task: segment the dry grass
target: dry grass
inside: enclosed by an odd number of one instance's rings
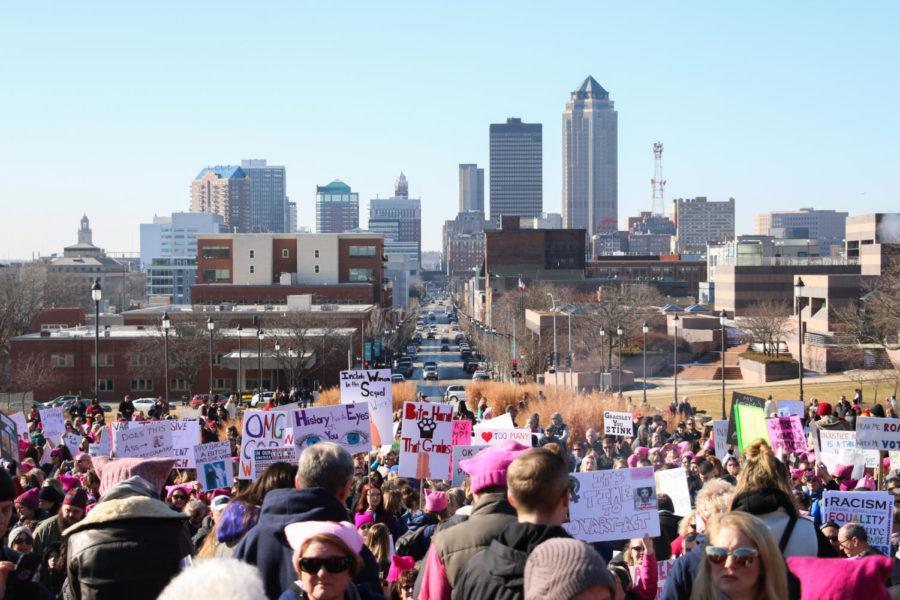
[[[414,401],[416,396],[416,382],[409,381],[405,382],[392,384],[392,401],[394,411],[399,410],[404,402],[409,401]],[[334,405],[340,403],[340,391],[338,387],[333,387],[320,391],[316,406]]]

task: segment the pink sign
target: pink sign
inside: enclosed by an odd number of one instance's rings
[[[774,450],[782,449],[786,453],[792,453],[805,452],[807,448],[806,440],[804,435],[801,421],[799,416],[793,415],[794,416],[771,418],[766,420],[766,424],[768,431],[771,445]]]
[[[452,423],[452,445],[457,446],[470,445],[472,436],[472,422],[466,418],[462,420],[454,420]]]

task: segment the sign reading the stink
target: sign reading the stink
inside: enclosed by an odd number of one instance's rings
[[[452,444],[452,405],[423,402],[405,402],[403,408],[403,415],[401,427],[399,476],[423,479],[447,480],[450,467]]]

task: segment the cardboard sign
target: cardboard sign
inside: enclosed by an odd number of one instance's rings
[[[563,525],[572,537],[588,542],[620,540],[648,535],[654,538],[660,534],[654,474],[652,467],[595,471],[570,474],[570,504],[569,508],[570,522]]]
[[[44,438],[51,441],[54,445],[58,445],[62,435],[66,432],[65,425],[64,412],[62,407],[54,407],[56,408],[44,409],[39,410],[40,417],[42,428]]]
[[[163,457],[174,457],[171,429],[170,425],[164,421],[155,421],[151,422],[141,422],[140,426],[115,430],[115,457],[135,457],[140,458]]]
[[[403,410],[400,445],[399,477],[407,477],[445,480],[449,477],[452,442],[452,406],[442,404],[422,402],[405,402]]]
[[[486,448],[486,446],[464,445],[454,445],[452,452],[451,482],[453,487],[458,487],[462,485],[467,475],[460,466],[460,461],[474,457],[477,453]]]
[[[738,407],[745,406],[756,407],[763,411],[763,422],[764,420],[764,411],[766,399],[739,392],[732,392],[732,401],[728,420],[729,426],[727,439],[729,445],[743,449],[739,445],[736,415]],[[761,425],[762,430],[766,431],[764,421]]]
[[[16,425],[18,437],[23,440],[30,441],[28,425],[25,415],[21,411],[8,416]]]
[[[840,526],[853,522],[860,524],[867,531],[869,544],[886,555],[890,557],[890,537],[892,525],[894,498],[889,492],[865,491],[843,492],[826,490],[823,495],[822,504],[822,522],[833,521]]]
[[[893,418],[861,417],[856,419],[857,448],[883,451],[900,450],[900,420]]]
[[[691,500],[686,473],[683,467],[662,470],[655,472],[657,492],[667,494],[671,499],[674,506],[674,514],[681,516],[687,516],[691,511]]]
[[[4,413],[0,413],[0,455],[4,460],[11,461],[19,461],[18,434],[17,424],[8,416]]]
[[[73,458],[80,452],[79,448],[81,443],[82,437],[81,435],[71,433],[67,433],[63,435],[63,443],[68,449]]]
[[[723,464],[728,454],[728,420],[715,420],[713,423],[713,431],[715,455]]]
[[[510,414],[506,413],[502,415],[491,419],[483,420],[473,427],[476,431],[480,429],[513,429],[516,427]]]
[[[111,436],[110,431],[106,428],[100,430],[98,443],[90,443],[88,452],[91,457],[109,457],[111,454],[111,442],[110,444]]]
[[[254,467],[256,471],[254,478],[258,478],[273,464],[277,462],[285,462],[293,465],[298,460],[297,449],[293,446],[288,447],[276,447],[256,448],[254,452]]]
[[[376,447],[390,444],[393,439],[391,432],[393,418],[391,369],[378,369],[376,370],[356,370],[340,372],[340,393],[341,403],[345,404],[363,402],[367,402],[370,410],[370,420],[372,445]]]
[[[671,558],[666,560],[657,560],[657,569],[658,573],[657,586],[657,591],[654,597],[657,600],[661,598],[665,585],[665,581],[674,567],[677,558]],[[636,581],[638,568],[639,567],[628,567],[631,573],[632,581]]]
[[[855,431],[845,431],[825,430],[819,429],[820,451],[817,455],[818,460],[827,467],[830,472],[834,470],[837,465],[853,465],[854,469],[851,477],[855,479],[861,478],[865,468],[876,468],[879,458],[879,452],[875,450],[865,450],[857,448]]]
[[[777,412],[778,416],[797,416],[803,418],[804,416],[804,405],[802,401],[798,400],[778,400],[778,407]]]
[[[171,420],[163,421],[169,424],[171,430],[174,455],[176,459],[176,465],[172,468],[181,469],[196,468],[194,448],[199,444],[201,439],[200,432],[200,423],[196,420],[180,419],[182,420]]]
[[[622,412],[604,411],[604,435],[622,437],[630,437],[634,435],[633,428],[632,414],[628,412]]]
[[[454,446],[461,445],[468,445],[471,443],[472,433],[472,422],[466,419],[452,421],[452,443]]]
[[[263,447],[281,447],[294,445],[292,426],[288,413],[280,411],[245,410],[244,414],[238,476],[239,479],[253,479],[255,471],[253,464],[253,453],[256,448]]]
[[[301,409],[291,411],[289,421],[293,429],[294,445],[299,456],[303,449],[316,443],[324,441],[335,443],[343,447],[352,454],[372,451],[372,433],[369,406],[367,402],[351,403]]]
[[[508,440],[513,440],[529,447],[532,445],[532,432],[528,429],[485,429],[476,431],[472,438],[472,443],[479,446],[486,445],[495,445]]]
[[[768,442],[768,429],[766,423],[764,408],[748,405],[738,405],[734,407],[734,413],[735,427],[737,435],[737,446],[739,451],[743,452],[745,448],[758,439],[762,439]]]
[[[806,452],[807,446],[800,417],[795,416],[770,418],[766,420],[766,425],[771,446],[776,451],[780,449],[787,453],[795,453]]]
[[[193,461],[197,470],[197,479],[204,491],[232,487],[234,476],[231,457],[231,444],[228,440],[203,444],[194,446],[191,453]]]

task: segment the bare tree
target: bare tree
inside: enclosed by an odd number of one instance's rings
[[[299,388],[303,380],[320,373],[324,365],[340,358],[341,346],[338,342],[338,337],[334,328],[323,326],[323,321],[314,317],[312,313],[301,311],[290,311],[277,323],[279,350],[276,354],[276,360],[281,370],[285,372],[292,387]]]
[[[612,354],[617,342],[614,335],[620,326],[623,330],[624,335],[629,336],[640,330],[643,323],[664,303],[664,299],[655,288],[642,284],[624,283],[603,285],[598,289],[596,301],[588,306],[589,311],[584,320],[585,326],[580,328],[579,345],[587,351],[595,350],[597,341],[601,340],[607,344],[606,355],[608,359],[608,369],[612,364]],[[606,335],[599,335],[602,329]]]
[[[8,266],[0,268],[0,367],[7,363],[12,338],[27,332],[32,321],[45,306],[45,272],[33,264],[20,266]]]
[[[777,357],[780,353],[780,344],[792,330],[790,312],[790,306],[785,302],[766,300],[748,307],[741,322],[741,327],[750,333],[753,341],[762,344],[764,354]]]
[[[52,366],[49,358],[46,354],[30,353],[20,357],[15,363],[12,375],[11,386],[13,390],[21,393],[20,407],[16,407],[22,411],[26,410],[25,401],[28,393],[34,390],[36,382],[40,382],[44,386],[53,386],[61,379],[58,373]],[[7,411],[11,411],[12,407],[10,405],[11,393],[8,397]]]

